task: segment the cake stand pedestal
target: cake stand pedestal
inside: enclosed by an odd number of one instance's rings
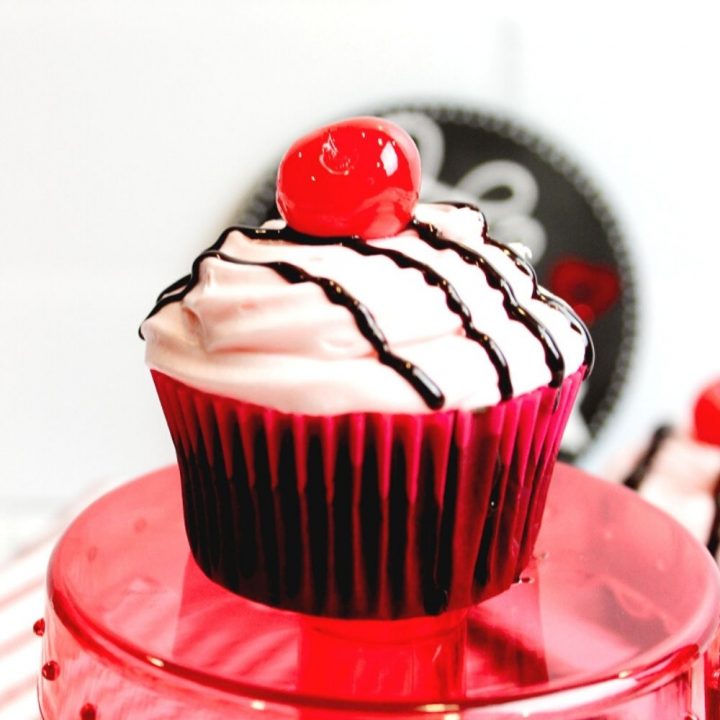
[[[560,464],[556,470],[534,559],[517,583],[503,594],[461,613],[394,622],[326,620],[274,610],[230,594],[206,579],[192,559],[185,537],[177,467],[170,467],[140,478],[102,497],[77,518],[60,541],[50,562],[39,698],[44,720],[225,720],[229,718],[317,720],[477,719],[616,720],[625,719],[719,720],[720,644],[717,631],[720,608],[720,581],[712,557],[675,522],[627,491]]]

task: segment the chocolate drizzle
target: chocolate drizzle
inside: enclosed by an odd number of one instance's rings
[[[445,398],[438,386],[417,366],[393,353],[385,336],[369,309],[331,278],[315,276],[299,267],[286,262],[254,262],[237,259],[220,251],[231,231],[236,231],[253,240],[311,245],[340,245],[364,256],[385,256],[401,269],[415,269],[421,273],[426,283],[441,290],[449,310],[460,318],[465,335],[485,350],[497,374],[499,391],[503,400],[513,397],[513,389],[506,357],[495,341],[473,324],[471,312],[451,282],[428,265],[397,250],[367,243],[356,237],[318,237],[306,235],[286,226],[281,228],[257,228],[233,226],[226,229],[210,247],[195,259],[191,273],[168,286],[158,297],[155,305],[146,318],[150,318],[168,304],[182,300],[198,283],[200,266],[204,259],[214,258],[235,264],[266,267],[274,271],[289,283],[312,282],[321,288],[330,302],[343,306],[351,312],[359,330],[376,351],[379,361],[393,369],[412,385],[431,409],[443,408]],[[450,249],[459,255],[465,262],[476,266],[483,272],[489,285],[502,293],[504,308],[510,318],[523,324],[541,343],[551,375],[551,386],[558,388],[565,376],[564,359],[548,329],[519,304],[509,283],[484,256],[463,245],[442,237],[438,228],[414,219],[409,227],[416,231],[420,239],[435,249]],[[592,344],[586,329],[570,309],[561,301],[544,293],[539,289],[534,271],[526,261],[506,246],[488,238],[483,226],[483,237],[486,242],[503,250],[522,271],[530,275],[533,283],[533,297],[548,304],[565,315],[574,329],[584,334],[586,341],[586,366],[592,365]],[[457,207],[467,207],[479,212],[474,206],[467,204],[443,203]]]
[[[500,291],[503,296],[503,305],[509,317],[525,326],[540,342],[544,350],[546,363],[551,373],[551,387],[560,387],[565,375],[565,366],[563,357],[555,341],[545,326],[530,314],[518,301],[510,284],[491,264],[484,256],[459,243],[443,238],[435,226],[414,220],[413,225],[421,239],[436,249],[441,250],[447,249],[453,251],[465,262],[476,266],[483,272],[490,287]]]
[[[656,428],[645,451],[628,474],[622,481],[624,486],[639,492],[656,459],[665,444],[673,436],[673,428],[669,425],[663,424]],[[714,513],[706,543],[707,550],[715,557],[720,549],[720,474],[716,479],[712,491]]]
[[[713,557],[716,557],[720,546],[720,474],[715,483],[713,490],[713,498],[714,512],[707,544],[707,548]]]
[[[655,430],[646,450],[629,474],[622,481],[625,486],[634,490],[638,490],[649,471],[654,460],[662,446],[672,433],[672,428],[668,425],[661,425]]]
[[[499,390],[503,399],[509,399],[513,394],[513,389],[506,358],[494,340],[473,325],[471,312],[458,293],[454,286],[445,277],[433,270],[430,266],[400,252],[391,249],[370,245],[360,240],[352,239],[341,243],[363,255],[382,255],[389,258],[400,268],[413,268],[418,270],[422,273],[427,284],[440,288],[446,296],[446,304],[451,311],[460,317],[467,337],[481,345],[486,352],[497,373]]]
[[[385,256],[402,269],[415,269],[422,273],[425,281],[430,286],[437,287],[444,293],[448,309],[460,317],[466,336],[481,345],[486,352],[498,375],[498,385],[502,399],[508,399],[514,395],[507,360],[505,356],[494,340],[474,326],[471,313],[454,286],[443,276],[428,265],[399,251],[369,244],[355,237],[318,237],[304,235],[290,228],[276,229],[237,228],[245,235],[253,239],[260,239],[318,245],[340,245],[365,256]]]
[[[500,250],[523,272],[530,277],[532,284],[532,298],[544,303],[562,314],[568,321],[573,330],[582,335],[585,341],[584,365],[586,369],[586,375],[590,375],[595,359],[594,346],[588,329],[573,310],[565,301],[540,287],[534,267],[508,244],[498,241],[488,235],[486,225],[483,225],[482,234],[485,243]],[[475,204],[464,202],[447,202],[442,203],[460,209],[466,208],[481,214],[479,209]]]
[[[442,408],[445,402],[445,397],[437,385],[416,365],[392,352],[386,338],[369,309],[332,279],[313,275],[299,267],[283,261],[265,262],[256,262],[243,260],[232,257],[216,249],[204,251],[194,262],[189,282],[176,292],[163,295],[148,317],[154,314],[163,306],[182,299],[198,283],[200,263],[207,258],[214,258],[233,264],[249,266],[265,267],[272,270],[291,284],[310,282],[319,286],[323,291],[330,302],[344,307],[351,312],[360,332],[370,343],[377,353],[379,361],[392,368],[408,381],[422,397],[426,404],[432,409]]]
[[[583,335],[585,342],[584,364],[588,374],[592,371],[595,359],[594,348],[591,337],[586,327],[570,307],[561,299],[551,293],[540,289],[535,270],[527,261],[509,246],[486,235],[485,239],[486,243],[501,250],[514,262],[516,266],[531,278],[533,286],[532,299],[540,301],[561,313],[568,321],[573,330]]]

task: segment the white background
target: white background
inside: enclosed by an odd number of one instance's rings
[[[172,460],[172,450],[135,331],[160,288],[185,272],[193,256],[233,220],[242,197],[295,136],[329,119],[370,107],[411,101],[460,104],[509,115],[545,135],[578,162],[604,193],[628,238],[639,276],[641,331],[635,364],[621,404],[585,464],[596,471],[625,444],[643,437],[658,419],[685,419],[695,389],[720,372],[718,313],[720,113],[716,99],[720,58],[717,21],[708,2],[648,3],[495,2],[285,1],[200,0],[51,2],[0,0],[0,524],[0,556],[34,531],[58,507],[107,478],[131,476]]]

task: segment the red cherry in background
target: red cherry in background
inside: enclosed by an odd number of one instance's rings
[[[720,378],[705,387],[696,400],[694,408],[694,414],[695,436],[699,441],[720,446]]]
[[[365,239],[394,235],[407,226],[419,195],[421,172],[419,152],[412,139],[400,126],[381,118],[359,117],[338,122],[319,129],[296,141],[285,154],[279,166],[276,197],[279,211],[290,227],[302,233],[317,236],[358,236]]]

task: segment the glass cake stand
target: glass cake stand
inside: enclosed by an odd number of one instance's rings
[[[675,522],[627,491],[561,465],[557,467],[534,559],[515,585],[501,595],[459,614],[394,622],[326,620],[276,610],[241,599],[207,580],[193,561],[185,538],[177,469],[173,466],[142,477],[102,497],[75,520],[56,548],[49,567],[47,613],[37,632],[43,635],[43,662],[38,689],[44,720],[226,720],[230,718],[315,720],[474,719],[540,718],[558,720],[644,719],[711,720],[719,718],[720,643],[717,633],[720,598],[719,574],[709,554]]]

